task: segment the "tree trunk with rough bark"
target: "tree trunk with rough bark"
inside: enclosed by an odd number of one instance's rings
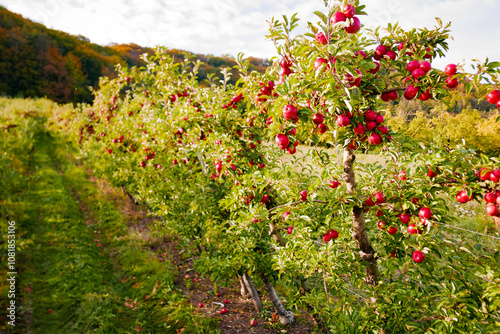
[[[355,240],[360,251],[359,253],[362,259],[368,263],[366,270],[367,276],[366,283],[374,286],[377,285],[379,274],[376,258],[374,256],[375,252],[368,237],[364,215],[364,209],[355,205],[351,214],[352,220],[352,235]],[[354,194],[356,191],[356,185],[354,173],[354,167],[355,155],[351,149],[345,148],[343,156],[343,160],[344,180],[346,183],[347,190],[349,194]]]
[[[240,291],[241,297],[245,299],[249,297],[249,293],[247,291],[243,278],[243,276],[238,276],[240,284]]]
[[[285,309],[275,291],[273,285],[269,281],[265,274],[260,274],[261,278],[265,286],[269,296],[274,305],[278,315],[279,321],[280,319],[281,324],[286,325],[291,325],[294,321],[294,313]]]
[[[493,220],[497,227],[497,228],[499,231],[500,233],[500,217],[493,217]]]
[[[240,276],[240,283],[242,281],[247,293],[249,294],[252,300],[252,302],[255,308],[258,312],[261,312],[263,308],[262,303],[259,296],[257,291],[251,279],[246,272],[244,275]]]

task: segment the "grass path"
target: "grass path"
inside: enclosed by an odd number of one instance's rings
[[[175,333],[183,328],[185,333],[211,333],[217,326],[217,322],[194,315],[192,307],[182,292],[174,286],[175,271],[167,261],[160,262],[144,247],[141,235],[131,230],[122,214],[105,194],[99,192],[81,167],[77,166],[68,148],[45,132],[37,138],[27,169],[30,175],[26,190],[22,196],[23,206],[22,214],[14,218],[18,227],[18,301],[22,304],[18,309],[17,327],[0,327],[0,332],[29,333]],[[1,297],[5,299],[6,289],[3,285]]]

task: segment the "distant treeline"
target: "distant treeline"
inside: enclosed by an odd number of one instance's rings
[[[74,36],[60,31],[49,29],[43,25],[29,20],[0,6],[0,95],[16,97],[46,97],[60,103],[77,102],[91,102],[93,98],[90,87],[96,88],[101,76],[115,76],[115,64],[121,64],[129,67],[145,65],[140,56],[145,53],[152,54],[154,49],[131,44],[115,44],[107,46],[102,46],[92,43],[84,36]],[[222,67],[233,67],[236,63],[231,56],[217,56],[195,54],[187,51],[173,49],[168,51],[177,60],[181,62],[186,54],[195,60],[199,59],[204,63],[199,70],[199,81],[205,80],[210,73],[219,74]],[[249,57],[250,69],[263,72],[269,64],[269,60]],[[231,82],[235,82],[238,77],[232,77]]]

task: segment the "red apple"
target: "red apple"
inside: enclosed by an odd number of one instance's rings
[[[415,224],[414,223],[410,223],[408,226],[407,231],[411,234],[422,234],[423,232],[423,230],[417,228]]]
[[[385,203],[385,199],[384,195],[380,192],[377,192],[373,195],[376,201],[376,203],[380,204]]]
[[[424,207],[419,210],[419,217],[427,220],[431,218],[432,214],[432,212],[430,208]]]
[[[331,239],[337,239],[339,235],[338,231],[331,229],[328,233]]]
[[[293,120],[297,119],[297,108],[293,105],[289,105],[291,104],[284,106],[283,111],[283,117],[288,120]]]
[[[496,199],[497,197],[496,193],[486,193],[484,196],[484,200],[488,203],[492,203],[494,204],[496,203]]]
[[[387,102],[390,100],[388,93],[382,93],[380,97],[382,101]]]
[[[371,131],[377,127],[377,123],[372,121],[373,122],[367,122],[366,125],[367,130]]]
[[[399,215],[399,217],[400,221],[404,224],[408,224],[410,222],[411,218],[411,216],[410,215],[406,213],[403,213]]]
[[[340,12],[335,12],[332,17],[331,23],[334,24],[338,22],[342,22],[346,21],[346,17],[343,12],[338,11]]]
[[[424,101],[429,100],[432,96],[429,90],[427,88],[427,90],[421,93],[418,98],[422,101]]]
[[[356,141],[354,140],[350,141],[352,142],[347,146],[349,149],[355,150],[357,147]]]
[[[413,86],[411,83],[406,89],[404,93],[404,95],[405,99],[410,100],[414,99],[417,96],[419,89],[420,88]]]
[[[396,91],[392,91],[388,93],[388,95],[389,99],[394,101],[398,99],[399,97],[399,93]]]
[[[339,127],[344,127],[349,125],[350,123],[350,118],[346,115],[339,115],[336,122]]]
[[[370,71],[372,74],[376,74],[379,71],[380,67],[380,63],[375,61],[373,63],[375,64],[375,68],[370,69]]]
[[[446,84],[448,88],[452,89],[457,87],[459,83],[457,78],[454,78],[450,76],[446,80]]]
[[[458,193],[457,192],[456,198],[459,203],[466,203],[472,200],[472,195],[470,199],[468,196],[467,195],[467,191],[465,190],[463,190]]]
[[[380,45],[376,47],[375,52],[376,55],[381,56],[385,55],[387,51],[387,47],[384,45]]]
[[[324,122],[324,118],[323,114],[317,113],[314,114],[312,119],[314,124],[318,125],[323,123]]]
[[[269,197],[267,194],[265,194],[262,196],[261,203],[265,204],[263,203],[266,203],[268,201]]]
[[[228,311],[228,309],[226,308],[224,308],[218,312],[221,314],[226,314]]]
[[[198,305],[199,309],[200,308],[204,307],[204,305],[201,301]]]
[[[500,92],[497,88],[486,95],[486,98],[487,102],[492,103],[490,104],[495,104],[500,101]]]
[[[329,64],[328,64],[326,59],[320,57],[319,59],[318,57],[314,63],[314,67],[315,71],[319,70],[320,69],[322,65],[326,63],[327,65],[326,64],[323,68],[323,72],[325,69],[329,69]]]
[[[367,122],[374,121],[376,120],[377,114],[372,110],[368,110],[364,113],[364,117]]]
[[[407,67],[408,72],[412,73],[415,70],[419,68],[420,68],[420,64],[417,60],[413,60],[413,61],[408,62]]]
[[[280,74],[282,77],[287,76],[291,74],[291,71],[289,67],[283,67],[282,69],[281,67]]]
[[[356,127],[354,127],[353,131],[355,134],[362,135],[366,132],[366,128],[360,123],[358,123]]]
[[[429,167],[429,172],[428,170],[427,176],[431,177],[432,178],[438,175],[438,171],[436,167],[436,171],[433,171],[430,165]]]
[[[397,227],[392,226],[388,228],[387,231],[389,234],[394,235],[398,231]]]
[[[498,208],[495,204],[488,204],[486,207],[486,213],[491,216],[498,216],[499,213]]]
[[[420,64],[420,69],[421,69],[426,73],[431,70],[432,66],[431,66],[430,62],[426,61],[422,61]]]
[[[378,127],[377,128],[377,129],[380,133],[385,134],[386,134],[390,131],[389,130],[386,126],[380,126]]]
[[[288,153],[292,155],[296,153],[297,149],[296,150],[296,145],[295,145],[291,148],[289,147],[286,149]]]
[[[378,228],[381,229],[385,229],[386,223],[384,221],[380,220],[379,220],[377,224]]]
[[[287,229],[287,234],[292,234],[293,230],[293,226],[289,226]]]
[[[280,149],[286,149],[289,145],[290,142],[288,137],[284,134],[278,134],[277,136],[276,134],[275,141],[276,143]]]
[[[425,258],[425,254],[423,252],[416,250],[418,251],[414,251],[412,255],[412,259],[417,263],[421,263],[423,262]]]
[[[395,61],[397,56],[396,52],[392,51],[393,50],[388,50],[384,56],[384,58],[391,59],[389,60]]]
[[[317,132],[321,133],[325,133],[327,130],[328,129],[326,125],[322,123],[323,124],[319,124],[317,127]]]
[[[284,222],[290,214],[292,213],[288,211],[287,211],[285,212],[284,212],[282,216],[283,220]]]
[[[256,326],[257,324],[257,322],[254,318],[252,321],[251,319],[250,326]]]
[[[300,192],[301,200],[302,201],[306,202],[307,200],[307,190],[304,190]]]
[[[368,138],[368,142],[372,145],[377,145],[381,144],[382,140],[379,134],[375,132],[371,134],[370,135]]]
[[[445,73],[449,76],[453,76],[457,71],[457,66],[454,64],[448,64],[445,68]]]
[[[326,243],[330,241],[331,239],[330,235],[328,234],[330,233],[325,233],[322,238],[325,243],[326,241]]]
[[[284,57],[283,57],[280,62],[280,67],[284,68],[288,68],[292,66],[292,64],[290,60]]]
[[[346,32],[351,34],[356,33],[361,29],[361,25],[360,21],[357,17],[353,17],[351,20],[350,25],[345,28],[345,30]]]
[[[319,31],[321,32],[318,32],[315,36],[316,41],[321,44],[324,45],[328,43],[326,38],[323,32]]]
[[[369,196],[365,201],[365,205],[369,207],[374,206],[375,204],[372,200],[371,196],[370,198]]]
[[[347,18],[353,18],[356,12],[356,8],[353,6],[349,4],[346,4],[343,9],[342,12],[345,16]]]
[[[362,75],[361,71],[357,70],[354,71],[356,71],[356,75],[355,78],[352,74],[348,73],[345,74],[344,77],[345,80],[350,87],[359,87],[359,86],[361,83],[362,79]]]
[[[354,53],[355,57],[358,57],[360,55],[364,58],[362,59],[366,59],[367,56],[365,52],[363,51],[355,51]]]
[[[339,181],[337,180],[330,180],[329,183],[330,183],[329,187],[333,189],[337,188],[339,185]]]
[[[424,76],[425,76],[426,72],[420,68],[418,68],[411,72],[412,77],[416,80],[421,77]]]
[[[234,104],[239,102],[242,98],[242,93],[239,94],[234,96],[231,100],[232,103]]]
[[[380,124],[384,122],[384,117],[382,115],[378,114],[377,115],[375,121],[378,124]]]
[[[486,168],[481,168],[478,173],[478,177],[482,180],[485,181],[489,180],[491,175],[491,171],[490,171]]]
[[[427,53],[424,56],[425,59],[429,59],[433,58],[434,54],[428,46],[426,49]]]
[[[500,170],[493,170],[490,175],[490,179],[492,182],[496,182],[496,183],[500,182]]]

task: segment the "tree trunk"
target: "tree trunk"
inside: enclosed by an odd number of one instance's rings
[[[359,253],[362,259],[368,263],[366,270],[367,276],[366,283],[374,286],[377,285],[379,274],[377,262],[374,256],[375,252],[371,244],[367,234],[366,225],[364,215],[364,210],[362,207],[354,206],[351,216],[353,224],[352,235],[356,242],[359,249],[360,249]],[[354,165],[355,155],[351,149],[346,148],[343,155],[344,179],[346,183],[347,190],[349,194],[355,194],[356,190],[356,183],[355,181],[353,163]]]
[[[258,312],[261,312],[263,308],[262,303],[259,296],[257,291],[251,279],[246,272],[245,274],[241,276],[241,280],[242,280],[245,287],[252,300],[252,302],[255,308]]]
[[[500,217],[492,217],[495,224],[496,224],[497,228],[499,231],[500,233]]]
[[[240,291],[241,297],[245,299],[249,297],[249,293],[247,291],[243,278],[243,276],[238,276],[240,284]]]
[[[269,296],[278,314],[278,317],[282,325],[291,325],[294,321],[294,314],[290,311],[286,310],[280,301],[275,291],[273,285],[269,281],[265,274],[260,274],[261,278],[265,286]]]

